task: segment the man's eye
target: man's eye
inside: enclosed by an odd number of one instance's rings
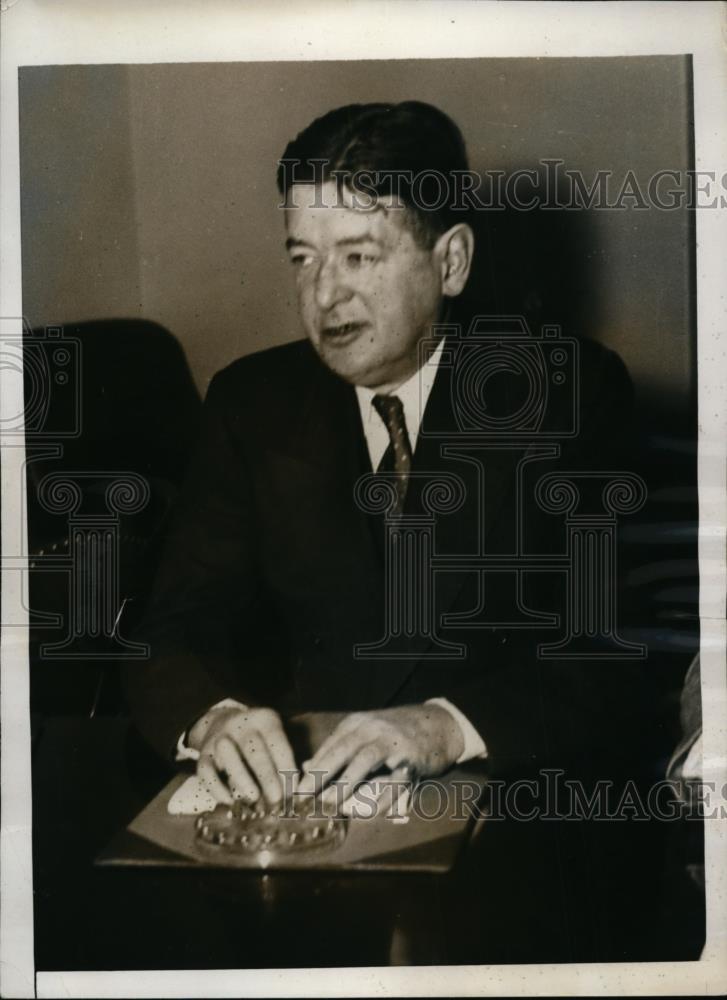
[[[346,261],[349,267],[354,268],[359,268],[363,266],[368,266],[376,262],[376,255],[359,252],[352,252],[347,255]]]
[[[297,268],[308,267],[313,261],[313,256],[310,254],[304,254],[300,253],[291,256],[290,260],[292,265]]]

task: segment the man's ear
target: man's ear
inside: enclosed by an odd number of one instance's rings
[[[434,251],[440,262],[442,286],[442,294],[451,297],[459,295],[464,288],[470,272],[474,250],[474,234],[470,226],[465,223],[459,223],[440,236],[435,245]]]

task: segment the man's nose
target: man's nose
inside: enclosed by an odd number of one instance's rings
[[[327,310],[339,303],[345,301],[351,297],[352,291],[346,281],[342,270],[335,260],[325,260],[321,265],[316,276],[315,289],[316,302],[319,308]]]

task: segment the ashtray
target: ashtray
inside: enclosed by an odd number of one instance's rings
[[[239,800],[230,806],[219,803],[213,810],[201,814],[196,821],[196,839],[201,845],[219,852],[250,854],[266,851],[272,854],[291,854],[313,850],[330,849],[341,844],[346,835],[347,823],[344,818],[323,815],[319,801],[306,797],[291,804],[272,807],[262,803],[249,804]]]

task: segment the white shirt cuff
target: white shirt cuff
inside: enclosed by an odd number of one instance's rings
[[[448,711],[459,725],[464,740],[464,749],[455,763],[459,764],[477,758],[487,758],[487,750],[484,741],[473,725],[461,711],[445,698],[441,697],[435,697],[427,700],[428,704],[436,704]]]
[[[187,760],[198,761],[200,756],[199,751],[188,746],[186,742],[187,732],[185,731],[180,736],[177,742],[175,760],[179,762]],[[225,698],[211,707],[208,712],[217,709],[235,707],[245,710],[247,706],[231,698]]]

